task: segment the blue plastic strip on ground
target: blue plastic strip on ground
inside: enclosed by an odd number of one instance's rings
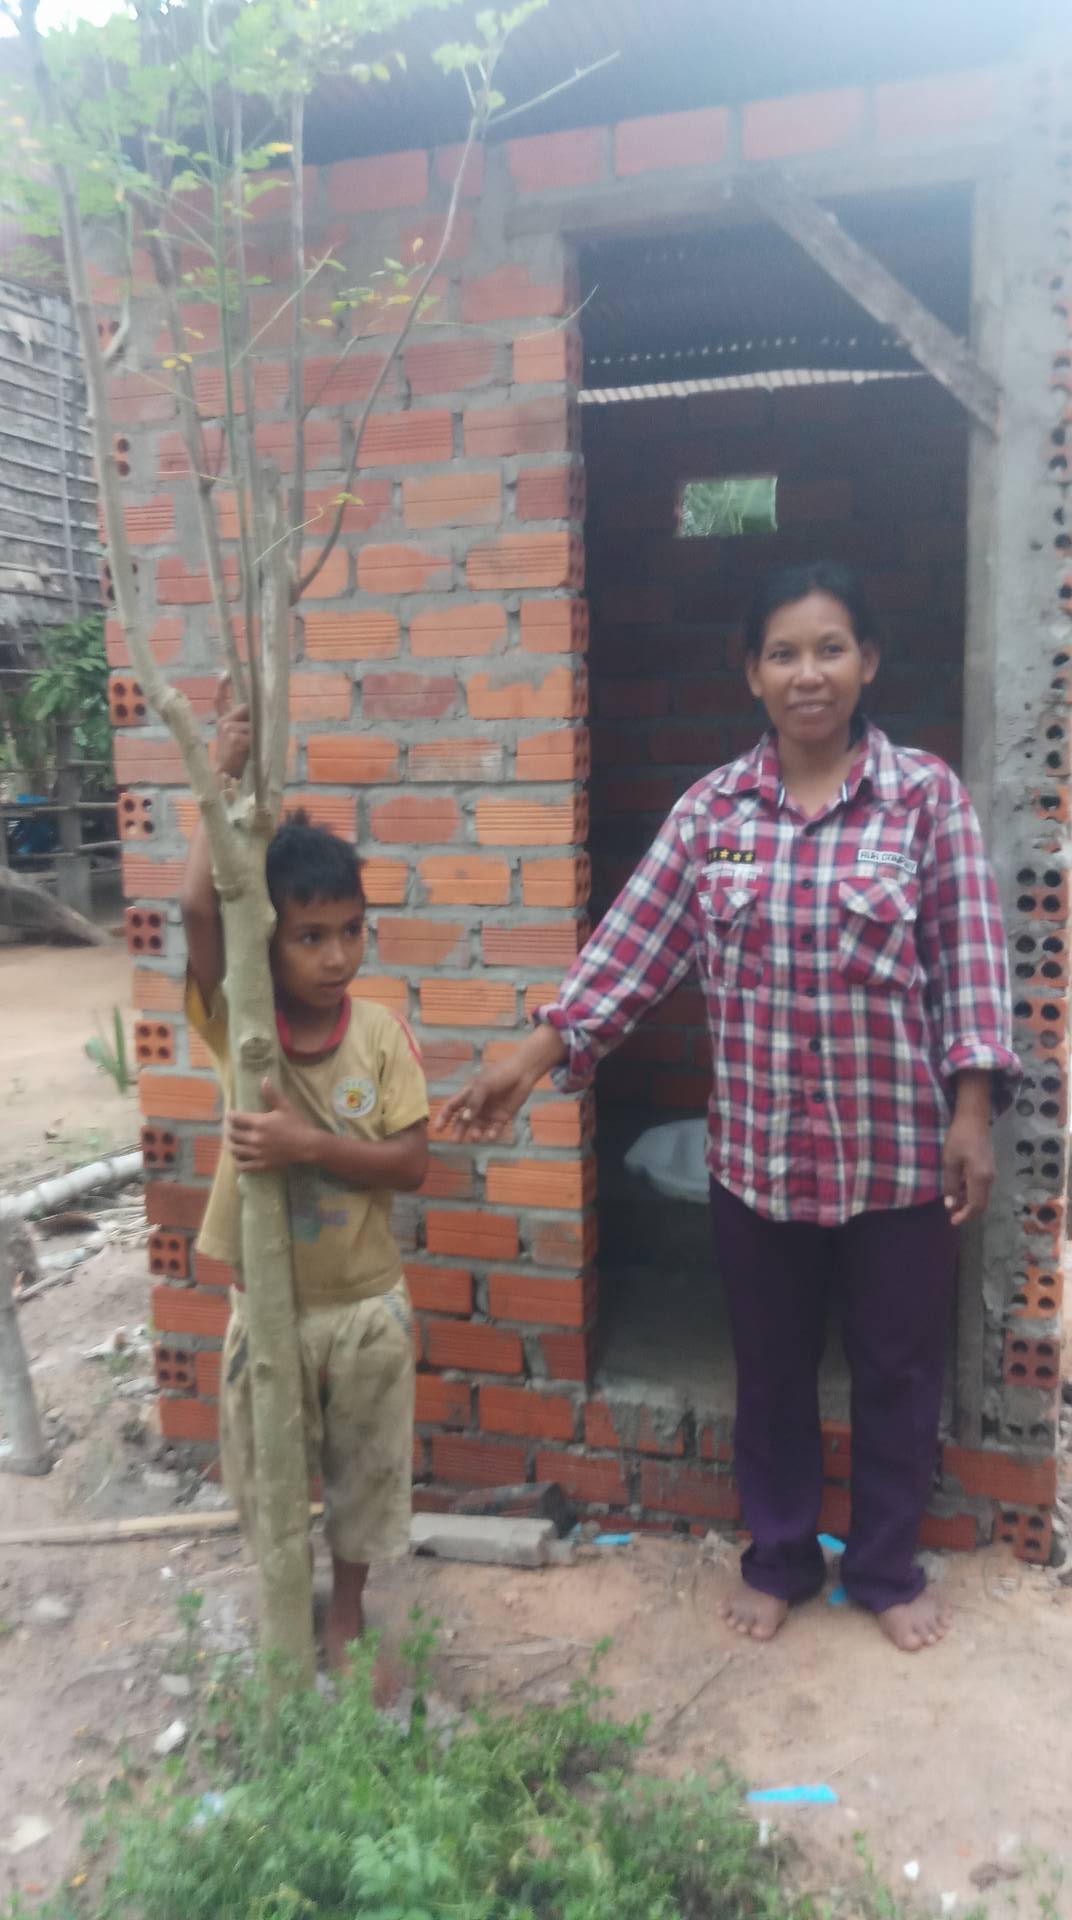
[[[593,1539],[592,1544],[597,1547],[621,1547],[630,1544],[633,1537],[631,1533],[603,1533],[598,1535]]]
[[[839,1803],[837,1793],[827,1785],[819,1784],[752,1791],[747,1794],[748,1803],[758,1805],[835,1805]]]
[[[831,1591],[828,1596],[827,1604],[833,1606],[844,1606],[849,1604],[849,1597],[843,1585],[839,1583]]]
[[[845,1543],[830,1534],[823,1533],[818,1536],[818,1542],[825,1552],[837,1555],[843,1554],[845,1550]]]

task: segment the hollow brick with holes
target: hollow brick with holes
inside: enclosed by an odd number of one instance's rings
[[[577,417],[571,403],[564,394],[555,394],[503,407],[473,407],[466,410],[463,422],[463,445],[466,458],[506,458],[519,455],[569,453],[576,443],[578,431]]]
[[[175,1030],[173,1024],[151,1020],[139,1020],[134,1023],[134,1046],[135,1056],[139,1064],[159,1065],[172,1063],[175,1058]]]
[[[1007,1384],[1039,1389],[1053,1394],[1060,1384],[1060,1345],[1054,1340],[1032,1338],[1011,1330],[1006,1336],[1003,1366],[1003,1376]]]
[[[996,1540],[1011,1546],[1017,1558],[1040,1565],[1047,1564],[1051,1556],[1053,1532],[1052,1514],[1037,1509],[1023,1510],[1002,1506],[995,1517],[994,1536]]]
[[[559,520],[582,521],[585,513],[585,470],[578,462],[523,470],[518,474],[515,503],[518,520]]]
[[[482,846],[505,847],[546,847],[575,844],[586,839],[588,827],[588,795],[577,793],[562,801],[529,801],[482,798],[477,801],[475,812],[476,839]]]
[[[166,927],[163,913],[154,910],[131,906],[124,911],[124,930],[128,951],[135,955],[161,953],[164,947]]]
[[[196,1365],[194,1353],[188,1349],[156,1343],[153,1350],[155,1379],[159,1390],[189,1392],[195,1389]]]
[[[630,1504],[630,1494],[625,1480],[621,1461],[546,1449],[537,1454],[535,1465],[535,1477],[541,1481],[556,1481],[571,1498],[595,1505],[624,1506]]]
[[[170,1129],[148,1126],[142,1126],[139,1137],[144,1167],[147,1173],[176,1166],[178,1157],[178,1136]]]
[[[309,610],[304,615],[305,654],[310,660],[356,662],[394,657],[400,648],[399,622],[392,613],[381,610],[357,613]]]
[[[120,836],[125,839],[140,840],[151,838],[155,831],[153,801],[150,795],[122,793],[117,803],[117,817]]]
[[[166,1229],[155,1229],[148,1237],[148,1265],[151,1274],[165,1275],[172,1279],[185,1279],[189,1272],[189,1243],[184,1234]]]
[[[1063,1276],[1059,1268],[1055,1270],[1041,1268],[1029,1265],[1024,1273],[1017,1276],[1010,1304],[1011,1310],[1018,1319],[1053,1319],[1060,1313],[1063,1299]]]
[[[522,901],[525,906],[539,908],[582,907],[587,904],[591,890],[591,864],[587,854],[579,854],[568,860],[556,859],[523,861],[522,866]]]
[[[111,675],[108,684],[109,715],[115,727],[128,727],[141,725],[149,716],[148,704],[140,684],[136,679],[122,675]]]

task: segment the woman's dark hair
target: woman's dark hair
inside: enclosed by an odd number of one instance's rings
[[[354,899],[364,912],[365,898],[362,880],[362,863],[352,846],[328,830],[312,825],[304,811],[298,810],[278,828],[268,846],[266,861],[266,873],[269,895],[277,914],[286,899],[304,907],[316,898],[333,901]]]
[[[744,626],[744,647],[748,657],[757,658],[761,653],[768,623],[776,612],[814,592],[822,592],[839,601],[848,612],[855,637],[859,645],[876,639],[874,619],[861,576],[853,568],[833,562],[817,561],[774,570],[761,581],[746,615]]]

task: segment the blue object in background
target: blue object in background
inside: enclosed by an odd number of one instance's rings
[[[747,1794],[749,1804],[762,1805],[835,1805],[839,1803],[837,1792],[827,1785],[818,1784],[752,1791]]]
[[[818,1543],[825,1552],[836,1555],[842,1555],[845,1550],[845,1543],[830,1534],[823,1533],[818,1536]]]
[[[849,1604],[849,1598],[843,1585],[839,1584],[833,1588],[828,1596],[828,1604],[832,1606],[844,1606]]]

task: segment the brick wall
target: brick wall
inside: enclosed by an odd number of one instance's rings
[[[603,912],[678,796],[701,774],[753,745],[764,722],[743,678],[740,616],[760,575],[771,567],[820,557],[846,560],[863,570],[881,628],[885,659],[869,710],[895,739],[959,760],[964,606],[966,427],[963,413],[935,382],[916,379],[585,406],[581,413],[588,488],[587,547],[592,725],[591,831],[593,915]],[[690,980],[602,1070],[597,1093],[601,1261],[606,1269],[660,1259],[671,1244],[676,1259],[706,1272],[710,1260],[707,1225],[699,1210],[661,1202],[620,1167],[624,1149],[645,1125],[705,1110],[710,1086],[709,1050],[699,992]],[[675,538],[676,503],[686,479],[750,473],[776,473],[778,534],[723,541]]]
[[[630,195],[638,178],[704,183],[744,162],[826,150],[911,149],[920,139],[997,137],[1005,112],[1002,75],[951,76],[935,106],[935,82],[632,121],[616,128],[510,141],[472,162],[458,232],[419,333],[387,388],[366,439],[342,542],[296,621],[290,799],[362,845],[371,907],[368,958],[355,990],[405,1012],[419,1031],[434,1099],[512,1040],[584,938],[590,882],[583,470],[576,395],[582,371],[573,259],[551,230],[503,242],[509,207],[606,181]],[[424,1194],[398,1204],[397,1226],[417,1311],[419,1374],[415,1471],[430,1502],[458,1485],[554,1476],[584,1505],[630,1507],[663,1522],[732,1518],[737,1506],[724,1436],[627,1412],[590,1393],[596,1322],[593,1106],[543,1088],[503,1147],[471,1154],[438,1147]],[[227,1272],[191,1251],[216,1152],[219,1099],[203,1053],[181,1021],[182,939],[175,898],[193,816],[174,747],[146,712],[115,622],[108,633],[137,1015],[162,1424],[171,1440],[212,1446]],[[167,345],[152,301],[136,299],[130,341],[114,380],[118,455],[156,655],[205,713],[216,663],[208,591],[171,401],[154,376]],[[458,155],[410,151],[306,173],[308,245],[334,244],[350,282],[435,237]],[[308,551],[345,470],[355,405],[367,390],[396,310],[363,309],[367,339],[336,371],[328,328],[305,373]],[[286,466],[284,323],[273,321],[276,293],[258,294],[257,446]],[[198,394],[207,416],[220,406],[221,378],[213,312],[189,310]],[[989,1528],[992,1489],[955,1482],[940,1529],[963,1540]],[[285,240],[276,192],[252,204],[253,267],[271,276]],[[95,282],[102,326],[110,327],[119,285],[103,266]],[[685,760],[651,761],[651,777],[673,788],[688,776]],[[331,290],[307,295],[307,318],[328,322]],[[223,486],[223,536],[233,552],[236,514]],[[861,488],[877,501],[883,479],[859,461]],[[596,791],[603,819],[612,770],[602,761]],[[613,623],[600,586],[601,650]],[[744,717],[735,691],[726,749]],[[832,1435],[832,1461],[843,1478],[845,1445]]]

